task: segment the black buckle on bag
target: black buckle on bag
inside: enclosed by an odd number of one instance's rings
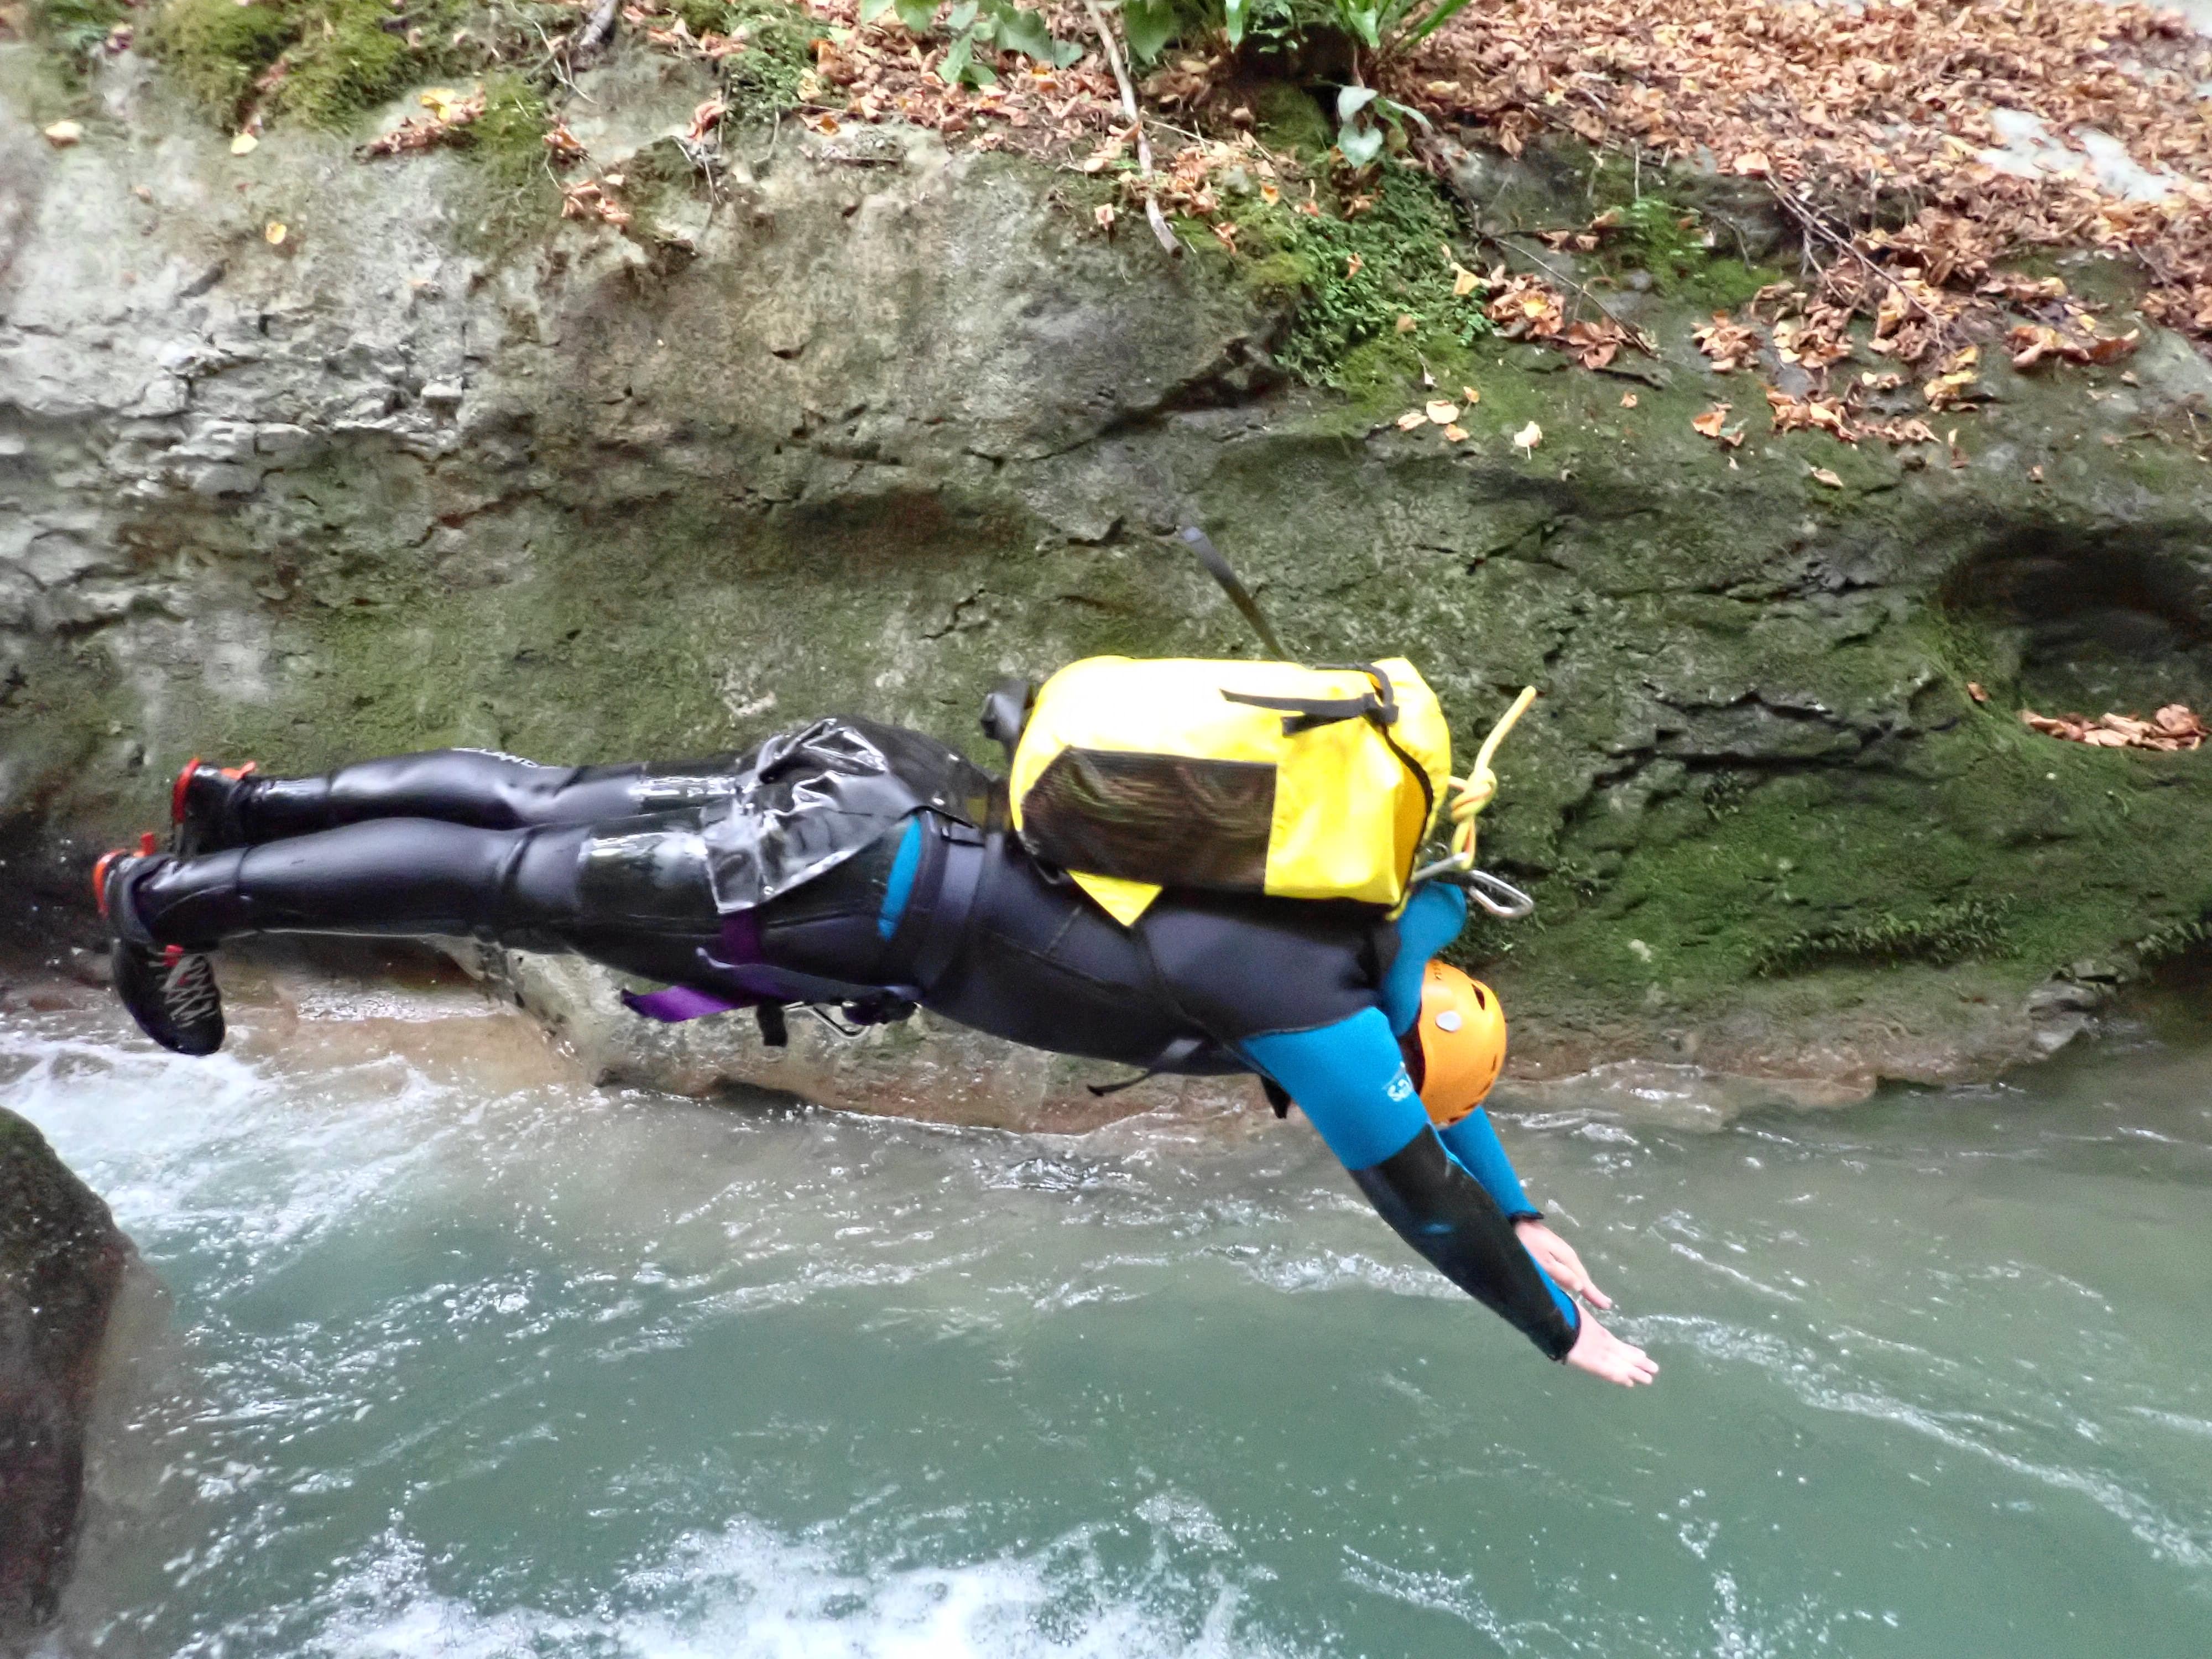
[[[1322,668],[1363,672],[1370,676],[1381,689],[1355,698],[1308,699],[1222,691],[1224,701],[1284,713],[1282,732],[1285,738],[1347,720],[1366,718],[1386,728],[1398,722],[1399,710],[1391,681],[1379,667],[1371,664],[1324,664]]]

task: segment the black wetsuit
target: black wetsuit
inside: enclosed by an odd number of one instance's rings
[[[232,793],[216,852],[150,866],[128,889],[132,919],[156,943],[200,950],[250,933],[474,936],[522,948],[574,951],[705,1000],[702,1007],[836,1003],[862,1021],[898,1017],[914,1006],[1028,1046],[1171,1073],[1274,1072],[1334,1082],[1302,1058],[1310,1035],[1364,1030],[1380,1005],[1400,936],[1373,907],[1174,890],[1124,928],[1065,878],[1041,866],[1005,827],[996,781],[931,738],[865,721],[828,720],[784,734],[746,754],[692,765],[554,768],[477,750],[449,750],[362,763],[319,778],[253,780]],[[1558,1358],[1573,1341],[1577,1318],[1511,1233],[1510,1213],[1530,1213],[1509,1168],[1486,1189],[1428,1129],[1417,1107],[1379,1144],[1353,1155],[1315,1107],[1316,1120],[1386,1219],[1445,1273]],[[1401,1112],[1412,1092],[1393,1050],[1376,1079]]]

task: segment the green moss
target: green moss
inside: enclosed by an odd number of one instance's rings
[[[1298,299],[1288,332],[1276,355],[1278,362],[1302,380],[1358,392],[1378,380],[1419,374],[1420,362],[1458,355],[1491,331],[1478,296],[1455,297],[1453,260],[1447,252],[1460,228],[1432,176],[1413,167],[1386,161],[1366,193],[1370,202],[1353,216],[1303,214],[1281,203],[1237,210],[1240,240],[1234,267],[1238,282],[1265,297],[1296,290]],[[1401,331],[1400,319],[1411,316],[1415,325]]]
[[[325,0],[307,10],[298,40],[287,54],[288,73],[269,94],[272,111],[313,125],[342,129],[362,112],[398,94],[413,82],[436,72],[447,59],[446,42],[459,21],[458,5],[416,0],[403,21],[381,0]],[[407,23],[405,33],[388,27],[398,20]]]
[[[451,57],[450,40],[461,15],[459,0],[419,0],[404,15],[380,0],[167,0],[154,15],[149,41],[191,94],[226,126],[240,119],[258,99],[266,115],[321,127],[343,128],[367,109],[397,94],[411,82],[434,75]]]
[[[1615,278],[1632,270],[1646,272],[1661,295],[1695,303],[1706,310],[1729,310],[1748,302],[1761,289],[1782,278],[1781,271],[1717,254],[1706,240],[1710,232],[1700,214],[1665,195],[1648,192],[1614,204],[1620,224],[1599,250],[1598,259]],[[1608,174],[1608,183],[1620,182]]]
[[[667,240],[665,224],[673,202],[699,188],[700,176],[696,166],[674,138],[664,138],[638,150],[624,164],[623,198],[634,213],[633,228],[636,234],[653,240]]]
[[[486,112],[461,135],[459,148],[482,191],[481,206],[474,216],[457,216],[468,228],[466,240],[481,253],[495,258],[519,243],[538,236],[557,210],[557,188],[547,167],[544,136],[549,125],[549,111],[541,93],[530,82],[508,70],[489,74],[483,82]]]
[[[1862,923],[1801,931],[1759,952],[1751,967],[1755,975],[1770,977],[1838,963],[1893,964],[1910,962],[1942,965],[1971,957],[1996,955],[2002,949],[2008,906],[1968,898],[1908,915],[1884,913]]]
[[[544,178],[544,135],[548,130],[549,109],[538,89],[519,75],[504,71],[488,76],[483,83],[485,112],[467,131],[466,154],[500,181],[519,187]]]
[[[822,36],[823,28],[801,9],[777,0],[675,0],[671,8],[695,34],[744,35],[747,49],[724,60],[723,73],[729,105],[734,110],[762,116],[796,106],[800,81],[813,62],[812,43]]]
[[[1255,114],[1256,134],[1269,149],[1316,160],[1325,155],[1334,143],[1334,133],[1317,101],[1304,88],[1285,81],[1265,83],[1249,100]]]
[[[80,70],[98,56],[114,27],[131,20],[131,12],[118,0],[34,0],[29,10],[31,36]]]
[[[155,12],[147,33],[149,45],[167,64],[171,73],[210,114],[227,126],[235,120],[255,82],[299,36],[300,19],[297,8],[276,3],[238,5],[235,0],[169,0]]]

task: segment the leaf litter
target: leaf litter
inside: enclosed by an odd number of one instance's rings
[[[1544,131],[1568,131],[1599,147],[1708,166],[1765,183],[1832,259],[1802,310],[1815,352],[1842,342],[1834,312],[1876,320],[1875,351],[1914,365],[1955,349],[1960,321],[1996,304],[2066,306],[2063,289],[2025,293],[1996,263],[2041,251],[2090,248],[2132,260],[2147,278],[2146,314],[2203,341],[2212,341],[2212,125],[2197,88],[2212,78],[2212,47],[2176,12],[2090,0],[1971,0],[1957,6],[1878,0],[1862,5],[1778,4],[1765,0],[1525,0],[1468,9],[1389,69],[1385,90],[1435,118],[1476,125],[1513,155]],[[2041,124],[2064,166],[2026,166],[2006,145],[2021,121]],[[2100,169],[2084,133],[2105,135],[2132,165]],[[2069,324],[2047,314],[2034,320],[2064,335]]]
[[[2019,717],[2029,728],[2063,740],[2097,747],[2145,750],[2168,752],[2196,750],[2211,733],[2201,717],[2185,705],[2176,703],[2162,707],[2148,720],[2108,712],[2096,718],[2073,713],[2049,718],[2023,708]]]

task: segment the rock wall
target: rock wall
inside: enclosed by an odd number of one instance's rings
[[[83,1489],[86,1420],[93,1402],[103,1336],[131,1249],[104,1204],[61,1163],[33,1125],[0,1109],[0,1649],[24,1640],[54,1617],[71,1563]]]
[[[312,769],[356,754],[465,742],[560,760],[718,751],[830,708],[919,724],[987,757],[973,711],[991,681],[1097,651],[1249,654],[1242,627],[1164,533],[1204,524],[1304,651],[1331,661],[1403,650],[1431,675],[1467,746],[1524,682],[1546,694],[1509,749],[1487,854],[1540,894],[1537,921],[1472,939],[1516,1016],[1515,1070],[1543,1077],[1632,1054],[1801,1079],[1981,1076],[2064,1041],[2116,985],[2212,915],[2212,878],[2171,855],[2212,829],[2212,759],[2086,750],[2023,731],[2017,708],[2212,703],[2212,471],[2201,457],[2212,372],[2180,342],[2154,333],[2128,366],[2041,380],[1994,365],[1953,452],[1758,435],[1731,453],[1692,434],[1689,417],[1715,400],[1760,401],[1748,376],[1720,382],[1688,343],[1695,296],[1623,292],[1615,304],[1662,341],[1662,356],[1594,375],[1530,347],[1480,353],[1465,445],[1390,423],[1417,387],[1360,401],[1293,389],[1268,364],[1280,307],[1210,252],[1171,264],[1143,236],[1104,239],[1053,174],[893,129],[752,132],[714,191],[679,195],[659,240],[569,222],[507,238],[483,175],[448,154],[364,164],[339,140],[289,132],[236,158],[127,54],[99,73],[78,147],[50,150],[31,122],[52,95],[28,48],[0,46],[0,792],[26,890],[68,878],[102,838],[157,818],[167,777],[193,752]],[[681,64],[617,54],[570,115],[603,162],[661,141],[706,91]],[[1472,162],[1462,185],[1476,212],[1541,218],[1560,181]],[[742,1029],[651,1075],[752,1074],[763,1059]],[[550,990],[536,1000],[561,1019],[605,989]]]

